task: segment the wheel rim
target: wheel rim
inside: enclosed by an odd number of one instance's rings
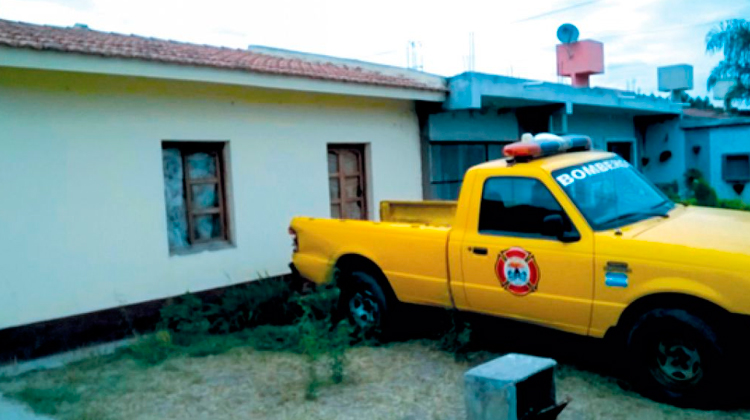
[[[372,329],[378,325],[380,312],[378,305],[374,299],[367,294],[358,292],[349,300],[349,310],[353,320],[357,326],[363,329]]]
[[[655,358],[655,365],[652,371],[659,382],[669,386],[673,386],[682,387],[694,384],[700,380],[704,374],[699,351],[695,344],[678,340],[662,340],[657,343]]]

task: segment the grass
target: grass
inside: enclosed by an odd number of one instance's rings
[[[120,356],[91,360],[54,370],[34,372],[0,381],[0,391],[17,398],[24,394],[36,409],[46,405],[49,413],[62,420],[96,420],[209,418],[219,420],[240,418],[273,420],[374,418],[387,419],[465,419],[463,396],[463,373],[472,366],[498,355],[487,351],[471,352],[467,361],[456,361],[452,353],[440,350],[436,341],[422,340],[371,347],[362,346],[351,349],[348,358],[348,374],[340,385],[326,378],[313,402],[306,400],[308,360],[304,354],[286,351],[262,351],[249,347],[236,347],[220,354],[201,357],[175,355],[156,365],[147,366],[129,357]],[[683,418],[688,419],[750,419],[750,412],[709,412],[680,409],[652,402],[621,388],[615,379],[563,363],[556,372],[558,397],[570,396],[574,399],[560,418],[567,419]],[[315,365],[320,377],[327,378],[328,366],[322,359]]]
[[[65,404],[73,404],[79,402],[81,397],[78,391],[72,385],[59,385],[61,386],[43,387],[36,387],[32,386],[23,388],[15,392],[11,392],[7,396],[21,401],[34,408],[34,411],[41,414],[57,414],[60,407]]]
[[[649,401],[621,388],[613,377],[598,375],[592,371],[608,371],[613,362],[606,351],[598,350],[592,342],[536,327],[497,321],[485,322],[451,311],[422,309],[402,314],[404,332],[411,341],[381,345],[351,344],[352,330],[344,323],[334,324],[330,315],[338,290],[331,288],[303,296],[289,295],[282,284],[271,283],[230,293],[220,304],[206,304],[187,295],[162,311],[164,321],[156,333],[142,336],[132,345],[109,356],[95,357],[57,369],[31,372],[15,377],[0,377],[0,392],[27,404],[36,412],[65,420],[176,419],[194,418],[229,419],[239,418],[298,419],[346,419],[350,418],[415,419],[464,419],[463,374],[470,367],[509,351],[554,358],[561,363],[556,375],[559,398],[570,394],[574,399],[561,418],[593,419],[616,418],[680,418],[697,419],[750,418],[750,412],[702,412],[678,409]],[[271,326],[272,311],[258,309],[283,307],[288,324]],[[268,291],[248,304],[249,296],[256,296],[258,289]],[[234,309],[243,314],[236,318]]]

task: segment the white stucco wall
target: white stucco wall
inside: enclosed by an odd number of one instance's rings
[[[258,278],[258,273],[273,275],[287,273],[291,247],[287,227],[292,215],[330,216],[326,152],[326,143],[369,143],[371,215],[377,215],[377,203],[384,199],[420,199],[422,195],[418,123],[411,102],[383,99],[352,98],[194,83],[158,81],[124,77],[0,69],[0,185],[2,233],[0,237],[0,286],[0,329],[236,283]],[[235,248],[170,257],[167,242],[161,144],[163,140],[228,140],[230,189]]]

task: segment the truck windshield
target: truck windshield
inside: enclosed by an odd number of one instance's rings
[[[616,157],[590,162],[554,171],[552,175],[583,214],[594,230],[604,230],[616,228],[652,217],[668,217],[667,213],[674,207],[674,203],[623,159]]]

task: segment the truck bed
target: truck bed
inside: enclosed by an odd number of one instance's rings
[[[451,227],[454,218],[457,206],[457,201],[382,201],[380,207],[380,220],[384,222],[390,222],[414,224],[422,224],[430,226],[434,226]]]
[[[450,206],[441,204],[430,209],[436,209],[432,217],[421,217],[422,223],[415,222],[420,216],[413,213],[418,206],[386,206],[387,218],[391,220],[409,220],[409,223],[383,221],[379,222],[299,217],[293,219],[291,225],[299,239],[299,251],[293,256],[294,264],[302,276],[317,283],[328,282],[333,267],[339,259],[348,255],[359,255],[377,263],[387,278],[399,300],[405,302],[444,306],[451,306],[451,301],[448,286],[447,246],[450,229],[446,216]]]

